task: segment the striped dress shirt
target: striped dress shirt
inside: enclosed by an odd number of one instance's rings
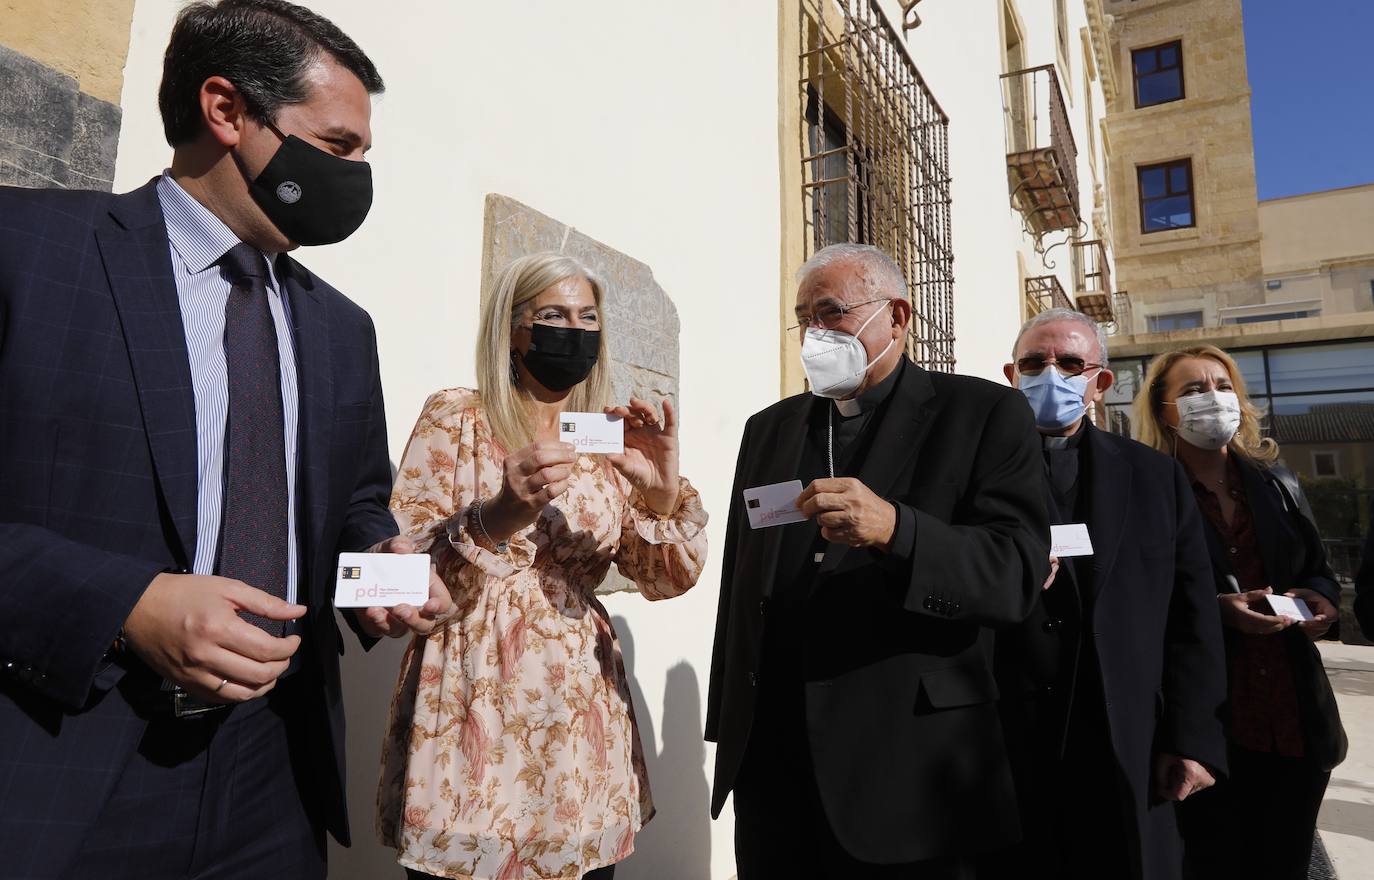
[[[224,344],[225,312],[232,284],[217,261],[241,241],[226,225],[164,172],[156,187],[169,235],[173,269],[188,351],[195,404],[198,467],[197,534],[193,573],[214,575],[222,524],[225,463],[225,437],[229,399]],[[296,359],[288,314],[270,254],[262,256],[268,267],[267,284],[269,303],[278,339],[288,500],[287,602],[295,602],[298,594],[298,563],[296,503],[298,404]]]

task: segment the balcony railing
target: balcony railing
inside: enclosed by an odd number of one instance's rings
[[[1105,243],[1098,239],[1070,242],[1074,275],[1075,307],[1099,323],[1109,326],[1109,333],[1129,332],[1129,301],[1124,292],[1113,291],[1111,270]]]
[[[1053,275],[1026,277],[1025,286],[1027,316],[1030,317],[1052,308],[1074,308],[1057,277]]]
[[[1054,230],[1075,229],[1080,225],[1077,152],[1062,91],[1053,64],[1006,73],[1001,76],[1004,119],[1006,128],[1008,177],[1013,206],[1024,216],[1028,229],[1037,236]]]
[[[1131,303],[1127,291],[1114,291],[1112,295],[1112,321],[1107,325],[1106,329],[1109,335],[1129,335],[1133,333]]]
[[[1075,293],[1112,292],[1111,268],[1108,260],[1105,242],[1098,239],[1071,242],[1073,263],[1075,268]]]

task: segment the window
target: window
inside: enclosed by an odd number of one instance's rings
[[[911,59],[900,35],[893,29],[874,0],[800,0],[799,68],[801,199],[800,221],[806,257],[835,242],[858,242],[874,245],[892,257],[906,278],[914,315],[906,350],[918,364],[934,370],[951,371],[954,365],[953,298],[948,121]]]
[[[1323,391],[1339,389],[1374,389],[1374,348],[1366,343],[1297,346],[1271,350],[1269,357],[1269,378],[1272,393]]]
[[[1283,284],[1282,280],[1274,279],[1266,280],[1266,289],[1273,290],[1281,289]]]
[[[1225,318],[1223,324],[1249,324],[1273,321],[1291,320],[1316,316],[1320,314],[1319,310],[1306,310],[1241,316]]]
[[[1018,153],[1031,149],[1031,117],[1030,94],[1023,77],[1013,77],[1002,80],[1008,91],[1006,106],[1009,152]],[[1012,0],[1004,0],[1002,12],[1005,41],[1003,56],[1003,73],[1013,73],[1026,69],[1027,65],[1024,43],[1017,13]]]
[[[1064,66],[1066,77],[1066,84],[1071,81],[1067,80],[1069,57],[1069,30],[1067,0],[1055,0],[1056,33],[1058,56]]]
[[[1184,88],[1181,40],[1132,51],[1132,61],[1136,107],[1141,108],[1179,100],[1185,97]]]
[[[1312,451],[1313,474],[1317,477],[1339,477],[1339,471],[1337,453],[1333,451]]]
[[[1141,211],[1142,233],[1148,233],[1195,226],[1192,169],[1191,158],[1161,164],[1137,167]]]
[[[1147,324],[1148,332],[1164,332],[1203,327],[1203,314],[1201,310],[1185,312],[1151,315],[1147,317]]]

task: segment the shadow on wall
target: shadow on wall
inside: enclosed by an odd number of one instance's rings
[[[347,796],[353,845],[347,850],[329,839],[329,875],[332,880],[402,880],[404,871],[396,864],[396,852],[379,844],[375,830],[375,808],[381,744],[402,655],[410,639],[384,639],[370,651],[365,652],[352,632],[339,621],[346,649],[341,661],[347,731]]]
[[[626,618],[617,616],[611,621],[620,641],[657,814],[636,838],[635,853],[616,868],[616,880],[710,880],[710,849],[709,784],[707,776],[700,684],[696,670],[684,661],[668,669],[664,690],[662,752],[658,751],[653,718],[634,672],[635,653],[632,634]]]

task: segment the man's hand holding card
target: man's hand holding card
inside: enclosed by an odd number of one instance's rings
[[[391,582],[390,598],[397,598],[403,591],[410,600],[387,605],[379,604],[358,608],[358,602],[369,600],[369,596],[357,597],[356,586],[347,583],[361,578],[344,578],[356,565],[345,566],[341,560],[335,600],[336,607],[348,607],[356,616],[364,632],[374,637],[399,637],[411,634],[427,635],[454,610],[453,600],[433,565],[428,565],[428,576],[424,579],[423,564],[418,575],[412,578],[416,583],[406,584]],[[407,538],[398,536],[379,543],[368,550],[367,554],[414,554],[414,544]],[[415,602],[427,593],[422,602]]]

